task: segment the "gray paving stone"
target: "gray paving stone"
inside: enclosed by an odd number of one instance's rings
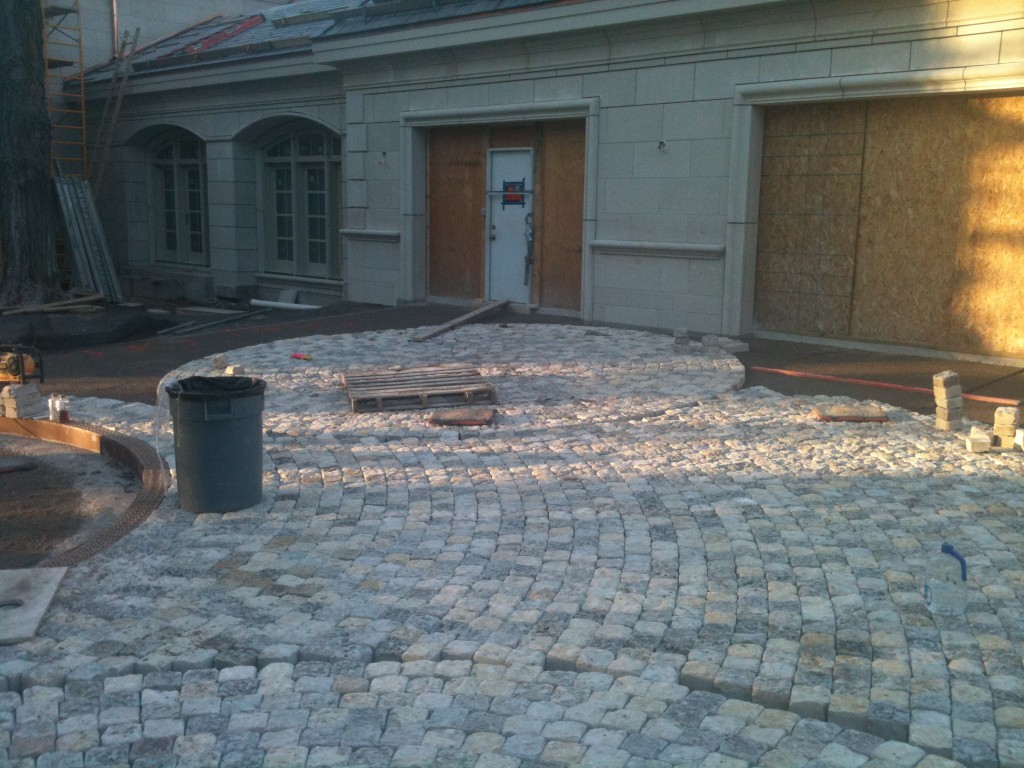
[[[970,455],[921,417],[890,408],[887,425],[822,424],[807,417],[822,398],[786,398],[758,388],[736,392],[744,373],[723,347],[675,346],[671,338],[635,331],[542,325],[495,327],[480,324],[417,346],[399,331],[304,339],[313,364],[291,365],[292,340],[238,350],[233,356],[266,381],[264,499],[249,511],[195,516],[177,510],[173,492],[155,516],[101,559],[83,565],[52,605],[47,638],[3,654],[0,670],[0,749],[50,755],[80,739],[85,759],[111,759],[142,739],[215,739],[222,760],[255,765],[260,757],[382,766],[413,760],[428,739],[438,765],[537,766],[550,763],[638,766],[720,764],[802,765],[816,761],[913,766],[925,752],[878,739],[906,739],[930,749],[932,763],[954,757],[978,764],[1018,760],[1024,707],[1018,562],[1024,540],[1021,454]],[[499,389],[501,417],[494,427],[447,430],[425,425],[422,412],[351,414],[339,386],[343,369],[379,365],[382,347],[396,366],[451,360],[476,364]],[[927,557],[944,539],[957,542],[971,563],[970,609],[966,623],[929,615],[920,595]],[[100,425],[152,439],[153,408],[83,398],[75,412]],[[119,622],[106,605],[135,605],[139,620]],[[199,360],[174,374],[209,373],[210,360]],[[177,761],[177,756],[151,754],[139,761]]]

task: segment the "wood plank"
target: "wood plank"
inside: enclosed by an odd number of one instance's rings
[[[538,168],[539,182],[537,221],[536,273],[539,286],[539,304],[544,307],[579,311],[581,306],[585,151],[585,124],[583,120],[549,122],[545,124],[543,149]]]
[[[428,153],[428,234],[428,293],[432,296],[475,300],[483,297],[485,238],[481,208],[484,204],[486,177],[486,128],[481,125],[430,130]]]
[[[861,404],[852,406],[845,405],[819,406],[812,407],[812,416],[819,421],[834,422],[885,422],[889,420],[884,411],[878,406]]]
[[[431,414],[427,419],[428,423],[440,426],[483,426],[492,424],[498,412],[493,408],[477,407],[447,409]]]
[[[104,296],[101,292],[87,296],[37,305],[29,305],[10,308],[3,311],[2,315],[9,315],[54,312],[59,312],[66,308],[68,309],[98,301],[103,300]]]
[[[457,365],[447,369],[439,368],[418,368],[402,369],[394,371],[357,371],[344,373],[342,379],[344,387],[348,387],[407,381],[415,383],[432,380],[464,379],[468,377],[480,377],[479,371],[471,366]]]
[[[397,374],[393,376],[350,377],[345,380],[345,387],[352,388],[371,386],[378,386],[382,384],[396,384],[401,383],[416,386],[431,383],[440,383],[452,381],[464,381],[469,376],[477,376],[476,372],[458,371],[429,375],[410,373]]]
[[[447,406],[497,402],[494,393],[477,392],[475,393],[441,394],[424,393],[418,396],[394,397],[369,397],[354,399],[352,403],[353,412],[408,410],[434,408]]]
[[[433,338],[468,322],[471,320],[507,306],[511,300],[502,300],[488,303],[433,329],[430,331],[413,337],[412,341],[421,342]]]
[[[496,393],[493,386],[473,367],[462,364],[451,364],[407,369],[345,372],[342,377],[354,412],[415,409],[496,402]]]
[[[395,396],[418,394],[423,392],[452,393],[471,391],[487,391],[494,388],[482,380],[478,383],[474,383],[453,381],[447,384],[408,385],[398,385],[392,386],[385,384],[373,387],[357,388],[348,388],[350,397],[388,396],[397,395]]]

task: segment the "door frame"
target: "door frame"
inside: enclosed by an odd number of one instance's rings
[[[590,243],[596,239],[596,217],[598,193],[597,179],[599,123],[599,101],[596,97],[587,99],[504,105],[473,108],[412,111],[403,112],[400,117],[400,136],[402,163],[400,179],[400,236],[399,251],[400,273],[399,295],[401,299],[422,300],[427,299],[427,149],[429,128],[476,124],[480,125],[542,122],[566,119],[583,119],[585,123],[585,157],[583,229],[583,261],[581,281],[581,320],[593,319],[593,268]]]

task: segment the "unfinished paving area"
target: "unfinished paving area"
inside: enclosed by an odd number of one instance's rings
[[[274,342],[229,353],[228,361],[267,381],[264,499],[241,512],[198,516],[179,510],[173,492],[147,522],[102,554],[68,571],[35,640],[0,649],[0,757],[15,765],[431,766],[919,766],[1024,764],[1024,506],[1022,453],[969,454],[961,434],[935,431],[934,418],[884,406],[889,423],[822,423],[809,412],[828,398],[784,397],[759,388],[739,391],[744,369],[732,355],[697,345],[678,351],[669,337],[633,331],[550,325],[476,325],[417,344],[406,330]],[[339,382],[347,369],[473,363],[497,390],[499,419],[493,427],[441,428],[427,424],[424,411],[353,414]],[[965,616],[932,616],[921,596],[927,559],[949,540],[968,558],[969,598]],[[74,417],[144,438],[162,418],[151,406],[79,398]],[[175,374],[214,373],[206,358]]]

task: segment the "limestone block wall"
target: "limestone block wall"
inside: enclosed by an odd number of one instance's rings
[[[591,321],[733,333],[752,330],[755,283],[773,301],[758,300],[759,314],[773,313],[767,324],[823,335],[849,335],[853,307],[855,246],[864,137],[862,98],[894,93],[919,95],[973,87],[1024,87],[1024,14],[1010,3],[943,2],[867,8],[853,0],[822,3],[759,4],[748,9],[705,14],[698,20],[667,16],[643,24],[641,11],[607,29],[587,31],[611,6],[586,16],[584,3],[551,9],[549,16],[578,14],[578,22],[546,37],[528,12],[489,28],[486,19],[466,23],[464,39],[454,25],[441,36],[397,33],[378,47],[375,38],[325,43],[318,56],[339,66],[350,110],[346,226],[354,232],[385,232],[396,238],[382,250],[399,255],[390,271],[396,301],[421,297],[424,212],[415,137],[404,140],[403,127],[430,113],[450,113],[452,123],[522,121],[547,102],[591,100],[596,107],[588,120],[582,317]],[[828,102],[810,118],[815,126],[781,125],[771,120],[773,105]],[[380,270],[364,293],[357,280],[350,284],[351,298],[381,294]],[[762,150],[765,157],[764,191],[760,176]],[[761,116],[768,119],[763,143]]]
[[[127,96],[112,147],[107,176],[97,202],[115,263],[128,275],[139,276],[159,295],[181,294],[199,301],[218,296],[242,298],[255,292],[262,267],[260,220],[261,199],[257,189],[259,149],[266,136],[278,127],[301,120],[342,133],[344,112],[334,75],[313,75],[297,81],[267,80],[258,88],[217,85],[182,89],[180,79],[174,90],[138,79]],[[155,261],[151,146],[170,132],[183,131],[204,141],[207,175],[206,202],[209,266],[201,267],[159,263]],[[102,109],[101,94],[96,95],[93,106]]]

